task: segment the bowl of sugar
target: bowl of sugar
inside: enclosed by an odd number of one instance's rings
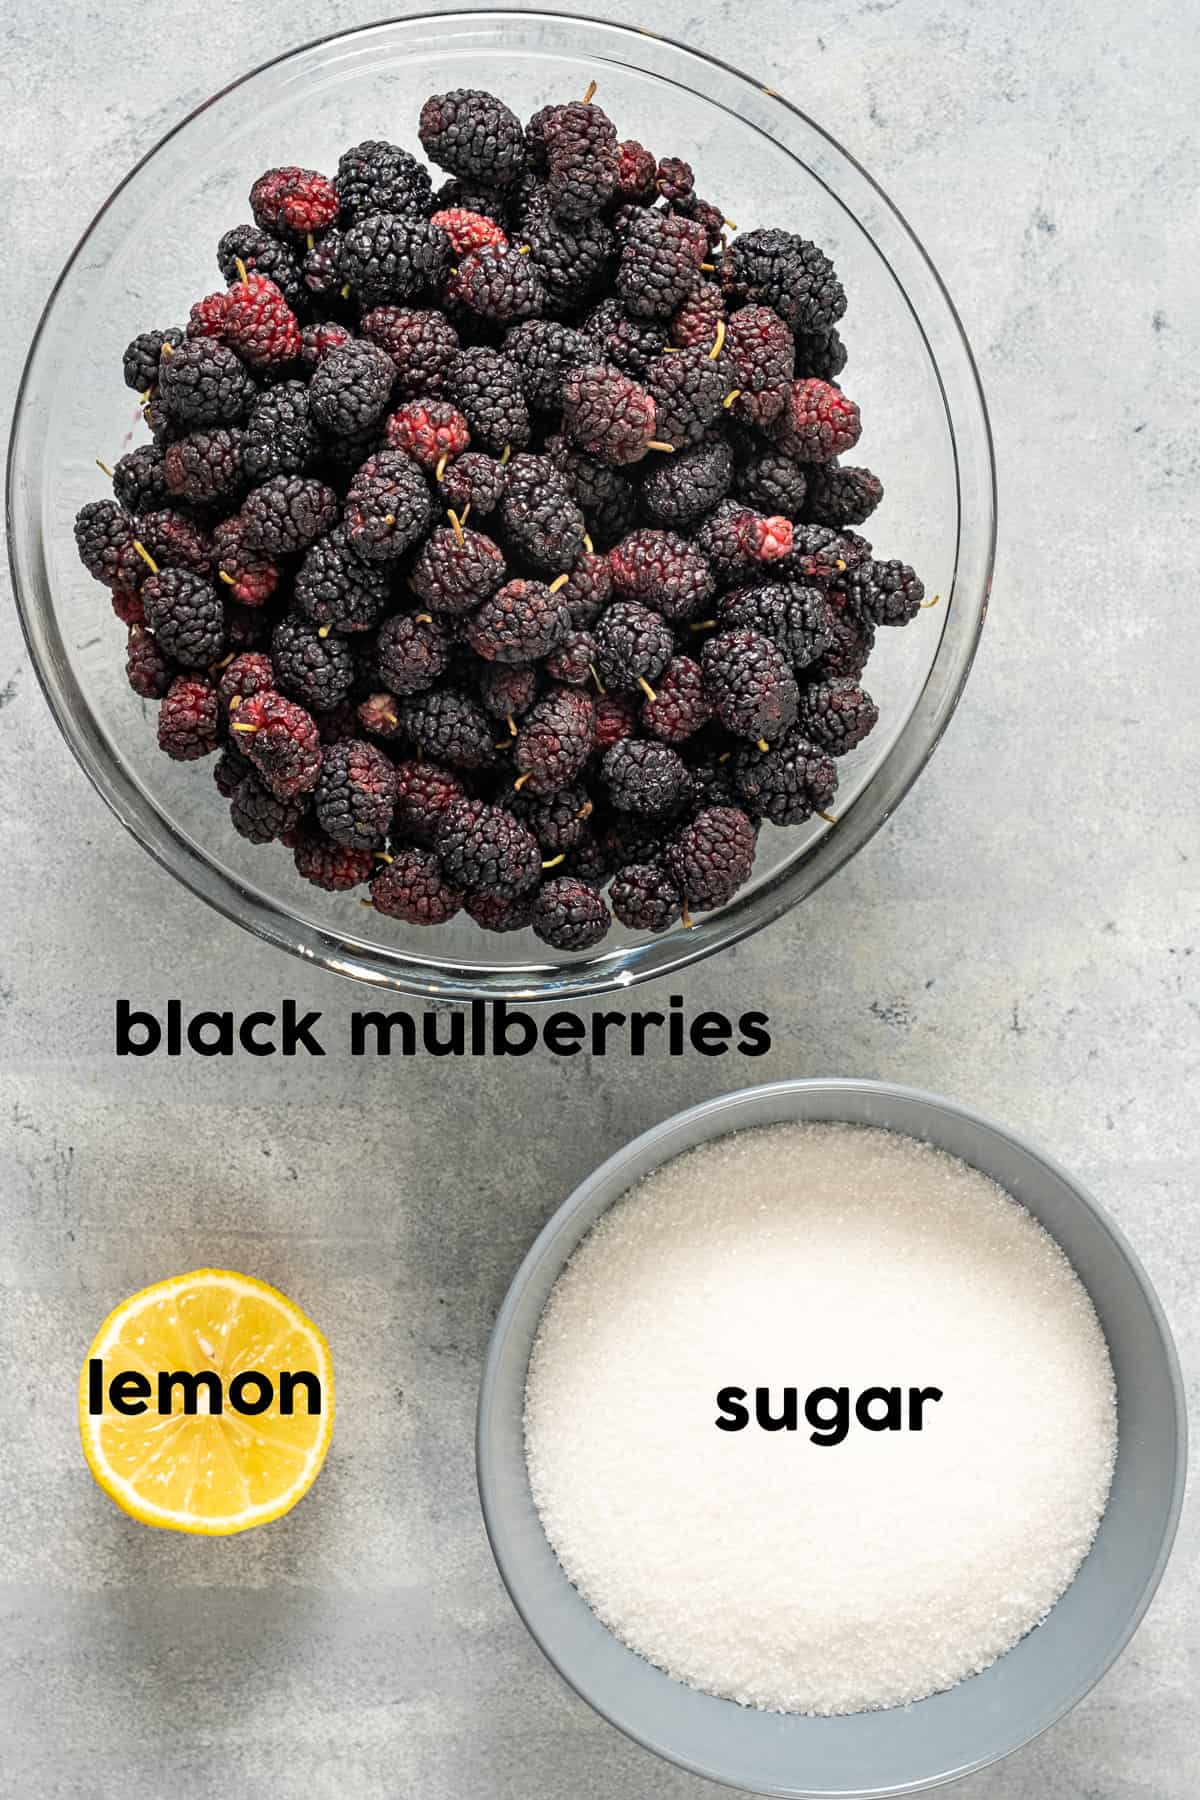
[[[1160,1303],[1121,1232],[1074,1179],[1030,1143],[966,1108],[913,1090],[861,1080],[783,1082],[726,1095],[665,1121],[603,1164],[554,1214],[523,1261],[496,1321],[483,1376],[476,1441],[480,1498],[493,1553],[518,1613],[553,1666],[606,1720],[671,1763],[737,1789],[794,1800],[879,1800],[936,1789],[1008,1755],[1060,1719],[1113,1664],[1143,1617],[1163,1572],[1178,1522],[1186,1466],[1186,1419],[1179,1365]]]

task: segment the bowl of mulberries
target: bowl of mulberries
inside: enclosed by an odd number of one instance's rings
[[[175,130],[110,198],[61,276],[29,356],[10,457],[10,537],[17,594],[34,661],[67,741],[102,794],[144,845],[196,893],[261,936],[343,972],[423,995],[533,998],[593,993],[678,968],[769,923],[802,900],[870,838],[924,767],[962,692],[985,611],[994,533],[988,424],[969,348],[936,271],[886,196],[825,131],[767,88],[682,47],[613,25],[542,15],[476,13],[395,21],[314,44],[246,76]]]

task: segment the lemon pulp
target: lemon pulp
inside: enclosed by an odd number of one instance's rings
[[[334,1409],[333,1370],[326,1341],[312,1321],[284,1295],[257,1279],[226,1270],[204,1269],[165,1281],[134,1294],[109,1314],[88,1351],[80,1378],[79,1411],[82,1446],[96,1481],[123,1510],[147,1524],[194,1533],[226,1535],[281,1517],[307,1492],[322,1465],[331,1433]],[[170,1413],[157,1412],[158,1378],[161,1372],[216,1373],[224,1398],[221,1412],[209,1410],[207,1386],[200,1384],[198,1412],[185,1414],[181,1385],[172,1388]],[[146,1412],[127,1417],[111,1408],[107,1385],[115,1374],[127,1371],[143,1375],[152,1389]],[[250,1370],[270,1380],[273,1398],[265,1411],[250,1416],[229,1405],[229,1383]],[[281,1411],[279,1377],[284,1371],[313,1373],[320,1384],[320,1411],[311,1413],[304,1384],[297,1386],[291,1414]],[[89,1411],[89,1364],[94,1357],[102,1360],[105,1404],[99,1415]],[[252,1403],[266,1389],[255,1383],[248,1388]]]

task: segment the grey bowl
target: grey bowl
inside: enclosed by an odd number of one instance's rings
[[[865,1081],[816,1080],[777,1083],[726,1095],[678,1115],[634,1140],[587,1179],[551,1217],[516,1274],[494,1328],[482,1380],[477,1427],[477,1470],[484,1519],[500,1573],[525,1624],[553,1666],[595,1710],[644,1747],[696,1774],[750,1792],[796,1800],[875,1800],[925,1791],[959,1779],[1013,1752],[1057,1721],[1098,1681],[1125,1647],[1150,1603],[1170,1553],[1182,1502],[1186,1463],[1186,1414],[1178,1360],[1161,1306],[1130,1246],[1096,1202],[1066,1173],[1034,1146],[970,1110],[914,1090]],[[567,1259],[602,1213],[647,1172],[702,1142],[740,1128],[795,1121],[843,1121],[891,1128],[955,1154],[991,1177],[1028,1208],[1061,1245],[1092,1297],[1110,1347],[1118,1388],[1119,1448],[1110,1502],[1095,1543],[1071,1587],[1043,1624],[983,1674],[908,1708],[825,1719],[762,1713],[697,1692],[668,1677],[620,1643],[598,1620],[564,1575],[540,1525],[528,1486],[523,1447],[523,1393],[530,1350],[546,1300]]]

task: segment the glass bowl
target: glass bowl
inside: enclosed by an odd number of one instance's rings
[[[351,977],[430,998],[559,999],[603,992],[681,968],[769,924],[816,889],[877,831],[927,762],[960,696],[985,616],[994,548],[994,471],[988,419],[972,355],[944,286],[915,236],[873,180],[828,134],[772,89],[704,55],[645,31],[565,14],[471,9],[405,18],[339,34],[291,51],[221,91],[168,135],[103,206],[59,278],[33,341],[16,407],[8,470],[8,539],[17,599],[35,667],[67,743],[102,796],[144,847],[197,895],[262,938]],[[78,566],[71,529],[77,508],[106,491],[94,459],[111,462],[145,434],[119,372],[122,349],[135,330],[180,319],[189,300],[216,285],[215,242],[226,228],[248,218],[247,187],[261,169],[284,161],[331,169],[345,145],[375,135],[415,145],[418,108],[429,93],[464,84],[496,89],[525,117],[548,101],[583,95],[590,81],[620,130],[695,163],[699,186],[744,227],[766,222],[802,231],[832,255],[849,294],[847,383],[864,412],[863,458],[883,476],[887,497],[868,528],[881,553],[911,561],[940,602],[904,631],[882,632],[869,675],[881,722],[859,751],[843,761],[836,823],[763,833],[753,878],[728,906],[657,938],[615,931],[587,956],[550,953],[528,933],[496,938],[465,920],[431,932],[378,917],[353,894],[329,897],[303,882],[279,846],[253,847],[236,837],[207,767],[177,766],[156,751],[151,711],[126,685],[120,636],[105,595]]]

